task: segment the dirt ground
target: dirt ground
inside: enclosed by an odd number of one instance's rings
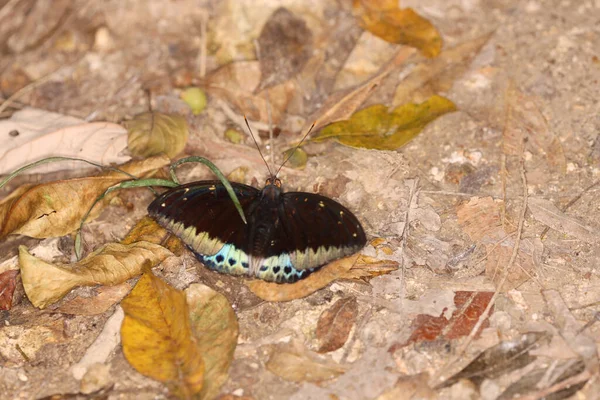
[[[369,241],[362,254],[395,263],[396,270],[360,280],[341,279],[304,298],[286,302],[266,302],[251,292],[241,279],[209,272],[187,251],[162,263],[154,272],[179,290],[200,281],[226,296],[239,320],[239,337],[228,376],[219,393],[222,399],[444,399],[553,398],[600,399],[597,346],[600,341],[600,289],[600,200],[600,100],[600,1],[409,0],[400,2],[431,22],[444,40],[441,54],[429,59],[416,52],[379,80],[354,110],[378,103],[393,107],[409,102],[421,103],[435,93],[453,101],[457,109],[430,122],[416,138],[397,150],[355,149],[333,141],[311,142],[303,147],[309,157],[303,170],[285,166],[279,175],[286,189],[324,194],[347,206],[361,221]],[[28,106],[89,122],[106,121],[118,124],[148,110],[185,116],[191,130],[183,154],[206,156],[233,180],[261,187],[269,173],[244,127],[242,115],[247,114],[268,160],[279,166],[283,151],[298,141],[335,94],[371,81],[404,46],[386,42],[358,26],[350,2],[286,0],[168,1],[0,0],[0,102],[27,86],[0,115],[3,119]],[[124,358],[112,320],[120,309],[118,302],[135,283],[135,279],[114,287],[78,287],[59,302],[44,309],[35,308],[17,283],[12,309],[0,312],[0,399],[64,398],[157,399],[170,397],[165,386],[137,372]],[[269,103],[253,90],[260,79],[257,58],[271,59],[269,43],[257,40],[267,20],[281,6],[302,20],[313,44],[303,68],[271,87]],[[86,252],[123,237],[144,215],[153,195],[138,189],[118,195],[98,218],[86,224],[83,234]],[[15,235],[0,240],[0,273],[14,269],[18,245],[41,246],[36,255],[49,260],[72,260],[73,235],[41,240]],[[116,341],[88,380],[78,381],[71,371],[101,334]],[[195,116],[180,96],[185,87],[205,85],[207,76],[226,88],[208,91],[207,107]],[[72,169],[68,171],[32,174],[17,178],[1,190],[4,197],[20,185],[90,173]],[[212,177],[206,167],[184,167],[179,175],[182,182]],[[332,350],[323,351],[326,312],[333,315],[326,330],[342,342]],[[245,61],[228,79],[215,75],[216,68]],[[109,297],[97,313],[72,301],[97,301]],[[466,366],[472,367],[463,376],[446,380]],[[238,140],[224,134],[235,128]],[[271,142],[268,125],[276,128]]]

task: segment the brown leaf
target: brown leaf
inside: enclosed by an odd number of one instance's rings
[[[421,314],[416,317],[412,324],[413,331],[410,337],[401,347],[405,346],[411,343],[416,343],[424,341],[444,340],[450,340],[460,338],[469,334],[477,322],[493,296],[493,292],[480,292],[456,291],[454,301],[456,308],[449,320],[442,315],[436,317],[426,314]],[[481,334],[481,330],[489,326],[489,321],[485,320],[477,334]]]
[[[207,286],[200,284],[191,284],[185,292],[189,307],[192,330],[205,365],[204,382],[200,395],[200,399],[212,399],[217,396],[223,383],[227,380],[229,369],[237,343],[239,329],[236,314],[225,297]]]
[[[420,49],[425,56],[430,57],[434,57],[438,55],[442,46],[442,41],[441,37],[434,26],[427,20],[415,13],[411,8],[401,9],[398,7],[399,3],[397,0],[353,0],[353,10],[361,26],[375,35],[389,42],[394,43],[403,44]]]
[[[268,370],[278,376],[288,381],[295,382],[313,382],[317,383],[332,379],[344,373],[347,368],[339,364],[318,358],[317,354],[310,351],[298,343],[292,342],[291,344],[279,345],[273,351],[266,365]]]
[[[339,300],[331,307],[323,312],[319,318],[316,330],[316,338],[320,341],[320,345],[317,351],[321,353],[331,352],[340,348],[345,344],[352,328],[356,321],[358,310],[358,304],[355,297],[351,296]]]
[[[129,283],[125,282],[121,284],[113,286],[101,286],[95,289],[91,297],[86,297],[78,296],[70,300],[63,302],[54,312],[77,315],[95,315],[102,314],[124,298],[130,291],[132,287]]]
[[[19,270],[9,270],[0,274],[0,310],[9,310],[12,308],[12,304],[14,291],[16,287],[16,278],[18,274]]]
[[[307,122],[301,131],[307,131],[311,124],[316,123],[313,129],[315,131],[328,124],[336,121],[348,119],[372,93],[384,78],[401,65],[404,64],[407,59],[414,54],[414,49],[406,48],[402,48],[398,52],[378,73],[357,87],[343,90],[334,93],[326,99],[323,105],[306,119]]]
[[[185,295],[182,291],[177,290],[155,276],[148,270],[140,279],[132,291],[121,303],[125,316],[121,328],[121,338],[123,346],[123,352],[128,362],[140,373],[167,384],[172,392],[180,398],[191,398],[202,390],[205,369],[202,354],[192,333],[189,311]]]
[[[487,241],[501,239],[504,235],[500,218],[500,205],[490,197],[478,198],[480,197],[473,197],[466,203],[464,203],[458,207],[457,212],[458,222],[462,228],[474,242]]]
[[[18,196],[13,193],[0,203],[0,238],[10,234],[20,234],[37,238],[58,237],[70,233],[79,228],[81,220],[98,196],[102,194],[107,188],[130,178],[121,173],[113,172],[107,172],[100,176],[70,179],[46,183],[23,189],[17,189]],[[142,176],[169,164],[170,160],[164,156],[158,156],[146,160],[131,162],[122,166],[121,169],[135,176]],[[98,203],[88,217],[88,222],[96,217],[112,197],[109,193],[104,200]]]
[[[548,333],[533,332],[524,334],[513,340],[504,341],[484,351],[459,372],[448,379],[444,383],[437,387],[447,387],[452,385],[462,379],[470,379],[475,385],[480,385],[484,379],[492,379],[525,366],[536,359],[529,352],[539,346],[541,342],[548,339]]]
[[[430,388],[428,382],[430,376],[426,373],[420,373],[420,374],[409,376],[404,376],[400,377],[392,389],[387,390],[376,398],[376,400],[407,400],[420,399],[424,400],[431,399],[436,399],[437,397],[434,391]]]
[[[253,61],[242,61],[229,63],[212,72],[207,78],[205,83],[207,91],[212,95],[222,99],[233,105],[251,120],[267,123],[269,119],[269,106],[271,113],[271,119],[273,124],[279,123],[293,95],[295,85],[290,80],[268,89],[269,105],[267,104],[267,99],[263,91],[257,94],[253,93],[260,82],[261,75],[259,62]]]
[[[29,299],[35,307],[43,308],[57,301],[76,286],[89,286],[101,284],[108,285],[116,285],[140,274],[145,263],[155,266],[169,256],[170,252],[161,246],[147,242],[136,242],[129,245],[110,243],[95,251],[79,262],[69,265],[56,265],[46,262],[31,255],[24,246],[19,246],[19,262],[24,289]]]
[[[275,86],[288,80],[300,72],[312,54],[312,33],[301,18],[297,17],[285,8],[278,8],[270,17],[264,26],[258,39],[260,59],[261,81],[256,91],[260,91]]]

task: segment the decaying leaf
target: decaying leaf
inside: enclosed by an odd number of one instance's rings
[[[97,315],[105,312],[117,303],[121,301],[130,291],[132,287],[128,282],[112,286],[101,286],[95,289],[92,296],[86,297],[78,296],[67,301],[62,302],[55,310],[57,312],[76,315]]]
[[[443,43],[441,37],[434,26],[427,20],[417,14],[411,8],[399,9],[399,0],[353,0],[353,11],[359,22],[362,27],[377,36],[391,43],[403,44],[417,48],[427,57],[434,57],[438,55],[441,49]]]
[[[414,49],[406,48],[402,48],[397,53],[379,72],[365,82],[356,87],[336,92],[329,96],[321,107],[307,118],[306,123],[301,131],[307,131],[312,123],[316,124],[313,129],[316,130],[333,122],[348,119],[369,97],[384,78],[401,65],[415,52]]]
[[[134,119],[125,122],[124,124],[128,131],[128,148],[133,155],[139,157],[149,157],[163,153],[172,158],[179,154],[185,148],[189,134],[189,130],[187,122],[183,117],[176,115],[172,115],[155,112],[148,112],[137,115]]]
[[[312,33],[308,28],[303,20],[284,8],[278,8],[270,17],[264,26],[258,39],[260,58],[261,82],[256,90],[260,91],[277,85],[290,79],[302,70],[312,53]]]
[[[394,387],[386,391],[375,399],[378,400],[405,400],[420,399],[424,400],[431,399],[436,399],[437,397],[434,391],[428,386],[429,375],[426,373],[420,373],[420,374],[409,376],[403,376],[399,378]]]
[[[456,110],[455,105],[449,100],[443,97],[435,95],[424,102],[419,104],[410,103],[400,106],[389,112],[385,105],[376,105],[368,107],[352,115],[349,120],[336,122],[325,127],[311,140],[320,141],[332,138],[347,146],[384,150],[395,150],[402,146],[419,134],[426,125],[442,115]]]
[[[238,323],[236,315],[228,301],[225,297],[207,286],[200,284],[192,284],[185,291],[186,296],[190,311],[191,327],[205,365],[204,381],[200,395],[200,399],[214,399],[219,393],[220,388],[227,378],[229,369],[237,343],[238,333]]]
[[[21,167],[44,158],[60,156],[81,158],[104,165],[119,164],[129,161],[130,157],[121,155],[127,144],[127,137],[126,130],[120,125],[107,122],[99,122],[87,123],[84,120],[43,110],[28,107],[14,113],[10,119],[0,121],[0,135],[3,139],[0,148],[0,174],[8,174]],[[61,162],[41,165],[23,172],[27,174],[34,173],[44,173],[60,170],[80,168],[82,163],[74,161],[61,161]]]
[[[320,343],[319,349],[317,351],[321,353],[331,352],[340,348],[345,344],[352,328],[356,321],[358,310],[358,304],[355,296],[350,296],[339,300],[321,314],[318,321],[316,331],[316,337]]]
[[[599,230],[587,225],[576,219],[568,216],[557,208],[551,201],[545,199],[535,198],[528,198],[528,207],[535,219],[555,230],[575,237],[588,243],[596,243],[599,239],[598,234]]]
[[[456,291],[454,298],[454,304],[456,308],[449,320],[443,314],[437,317],[426,314],[421,314],[416,317],[412,324],[413,331],[410,337],[404,345],[411,343],[417,342],[439,340],[443,339],[450,340],[455,339],[469,335],[471,331],[488,305],[493,295],[493,292],[480,292]],[[489,321],[487,319],[482,325],[478,333],[489,325]]]
[[[261,80],[260,64],[256,61],[231,62],[212,72],[206,79],[206,90],[212,95],[226,101],[234,106],[251,120],[269,123],[269,107],[271,114],[271,120],[274,125],[280,122],[289,103],[293,96],[294,88],[294,83],[290,81],[285,82],[268,89],[268,100],[263,92],[254,93]]]
[[[487,252],[485,268],[487,276],[497,285],[503,280],[503,276],[506,272],[505,269],[511,259],[515,240],[513,236],[503,228],[500,218],[500,208],[503,203],[494,201],[491,197],[481,198],[473,197],[468,202],[459,206],[457,210],[458,223],[474,242],[484,244]],[[535,270],[535,264],[532,256],[536,251],[536,244],[529,239],[522,239],[519,248],[516,259],[507,274],[504,286],[500,289],[504,291],[509,290],[531,278]]]
[[[346,274],[354,268],[364,269],[368,266],[373,267],[382,266],[397,265],[396,261],[385,260],[381,261],[371,257],[360,255],[355,255],[337,260],[321,268],[307,277],[292,284],[280,284],[258,280],[253,280],[246,283],[250,290],[259,297],[267,301],[278,302],[289,301],[305,297],[328,285],[336,279],[346,278]]]
[[[12,304],[13,296],[16,285],[16,279],[18,274],[18,270],[8,270],[0,274],[0,310],[9,310],[12,308]]]
[[[68,265],[53,264],[46,262],[31,255],[24,246],[19,246],[19,263],[24,289],[29,299],[35,307],[43,308],[57,301],[76,286],[109,285],[116,285],[140,274],[145,263],[155,266],[172,254],[162,246],[146,242],[136,242],[128,245],[117,243],[110,243],[95,251],[79,262]]]
[[[548,335],[543,332],[533,332],[524,334],[513,340],[504,341],[484,351],[459,372],[451,377],[438,387],[445,387],[450,386],[462,379],[470,379],[475,385],[480,385],[485,378],[492,379],[525,366],[532,362],[536,358],[529,352],[539,346],[544,340],[548,339]]]
[[[288,160],[286,164],[293,168],[300,169],[304,169],[308,160],[308,156],[306,152],[301,148],[292,148],[284,152],[284,159]]]
[[[188,306],[184,292],[175,289],[154,275],[148,270],[140,279],[132,291],[121,303],[125,316],[121,329],[121,338],[123,346],[123,352],[128,362],[140,373],[165,383],[174,394],[181,398],[191,398],[202,390],[205,369],[201,352],[192,333]]]
[[[181,97],[184,102],[189,106],[195,116],[199,114],[205,109],[207,102],[206,95],[202,89],[195,87],[191,87],[182,92]]]
[[[82,218],[97,198],[108,188],[122,181],[131,179],[122,173],[111,172],[95,177],[89,177],[64,180],[46,183],[22,189],[16,189],[19,195],[11,194],[0,203],[0,238],[10,234],[20,234],[37,238],[58,237],[72,232],[79,228]],[[157,156],[146,160],[131,162],[121,167],[121,169],[135,176],[143,176],[169,164],[169,159],[164,156]],[[97,204],[88,217],[88,221],[97,217],[104,206],[111,197],[110,193],[105,199]]]
[[[339,364],[319,358],[317,354],[305,348],[299,342],[293,342],[289,344],[278,345],[272,352],[266,366],[269,371],[288,381],[295,382],[323,382],[337,377],[345,372],[347,368]]]

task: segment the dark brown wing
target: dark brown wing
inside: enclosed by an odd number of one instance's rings
[[[175,234],[198,254],[210,256],[217,253],[226,243],[231,244],[239,250],[246,252],[247,243],[248,227],[242,220],[226,190],[220,181],[198,181],[179,186],[169,190],[154,200],[148,207],[149,215],[161,225]],[[232,182],[231,184],[245,212],[259,197],[260,192],[254,187]]]

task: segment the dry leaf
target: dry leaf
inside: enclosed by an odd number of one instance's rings
[[[219,394],[220,388],[227,379],[229,369],[237,343],[238,333],[238,323],[236,315],[228,301],[225,297],[207,286],[200,284],[192,284],[185,291],[186,296],[189,307],[192,330],[198,344],[198,348],[204,361],[205,369],[203,386],[200,395],[200,399],[213,399]]]
[[[130,157],[121,155],[127,144],[127,132],[122,126],[107,122],[99,122],[87,123],[83,120],[76,118],[33,108],[25,108],[16,112],[8,119],[0,121],[0,135],[3,139],[0,149],[0,174],[7,174],[27,164],[49,157],[61,156],[81,158],[104,165],[119,164],[128,161]],[[43,173],[67,169],[79,169],[84,164],[74,161],[63,161],[55,163],[46,164],[24,171],[24,173]]]
[[[462,379],[469,379],[476,385],[480,385],[484,379],[492,379],[525,366],[535,360],[534,356],[530,355],[530,351],[536,348],[544,341],[548,339],[547,333],[533,332],[522,335],[514,340],[504,341],[484,351],[459,372],[448,379],[438,387],[447,387],[452,385]]]
[[[318,321],[316,331],[316,337],[320,343],[319,349],[317,351],[321,353],[331,352],[340,348],[345,344],[349,336],[350,332],[356,321],[358,310],[358,304],[355,296],[351,296],[339,300],[321,314]]]
[[[514,237],[504,230],[500,218],[500,208],[502,203],[495,202],[491,197],[481,198],[474,197],[457,208],[458,223],[474,242],[484,243],[487,254],[485,267],[487,276],[497,285],[503,280],[503,276],[511,258],[515,242]],[[504,291],[509,290],[521,284],[532,277],[535,266],[533,255],[536,251],[534,243],[528,239],[522,239],[517,256],[507,275],[505,285],[500,289]]]
[[[420,374],[409,376],[404,376],[400,377],[392,389],[386,391],[375,399],[378,400],[408,400],[419,399],[424,400],[437,398],[436,393],[430,388],[428,383],[429,379],[429,375],[426,373],[420,373]]]
[[[308,117],[302,131],[307,131],[312,123],[316,123],[313,129],[316,131],[327,124],[337,121],[348,119],[373,92],[383,79],[407,60],[410,56],[414,54],[414,50],[409,48],[401,48],[388,64],[382,67],[380,71],[368,80],[357,87],[336,92],[327,98],[322,106]]]
[[[123,346],[123,352],[128,362],[140,373],[165,383],[173,393],[180,398],[191,398],[202,390],[204,375],[204,364],[200,350],[193,336],[185,293],[175,289],[154,275],[148,270],[140,279],[132,291],[121,303],[125,316],[121,329],[121,338]]]
[[[487,34],[470,41],[466,42],[449,49],[442,51],[439,56],[433,59],[428,59],[418,64],[413,68],[408,76],[400,82],[396,88],[392,105],[395,106],[415,101],[414,94],[417,91],[421,92],[425,91],[427,98],[440,90],[431,90],[426,87],[432,87],[435,89],[447,89],[456,77],[462,76],[464,71],[470,66],[470,62],[481,49],[486,44],[490,38],[491,34]]]
[[[281,120],[288,105],[293,96],[294,88],[293,82],[288,81],[268,89],[269,104],[263,91],[257,94],[253,93],[261,80],[260,65],[256,60],[230,63],[212,72],[206,79],[206,90],[212,95],[222,99],[233,105],[251,120],[269,123],[269,106],[271,114],[271,120],[273,124],[278,124]]]
[[[469,335],[471,331],[488,305],[493,295],[493,292],[480,292],[456,291],[454,298],[454,304],[456,308],[449,320],[444,315],[444,311],[438,318],[428,314],[420,314],[413,320],[412,327],[413,331],[410,337],[401,347],[405,346],[411,343],[416,343],[424,341],[445,340],[452,340]],[[486,319],[477,333],[478,336],[483,329],[489,326],[489,320]]]
[[[53,311],[61,313],[77,315],[95,315],[102,314],[124,298],[130,291],[132,286],[129,283],[125,282],[114,286],[101,286],[95,289],[93,295],[89,297],[78,296],[61,304]]]
[[[438,55],[441,49],[443,43],[441,38],[435,27],[427,20],[417,14],[410,8],[399,9],[399,0],[353,0],[353,11],[361,26],[365,29],[377,36],[391,43],[403,44],[417,48],[427,57],[434,57]]]
[[[260,91],[275,86],[288,80],[300,72],[312,54],[312,33],[301,18],[297,17],[285,8],[278,8],[270,17],[264,26],[258,39],[261,76],[261,81],[256,91]]]
[[[189,129],[186,119],[177,115],[172,115],[155,112],[149,112],[137,115],[134,119],[124,122],[128,132],[128,147],[133,156],[140,157],[147,157],[165,153],[168,157],[173,158],[183,150],[187,142],[189,134]]]
[[[342,276],[363,258],[359,254],[337,260],[321,268],[307,277],[292,284],[280,284],[258,280],[253,280],[246,283],[249,289],[256,295],[264,300],[273,302],[288,301],[305,297],[321,289]]]
[[[128,232],[124,239],[119,242],[125,245],[140,241],[144,241],[156,244],[162,244],[163,240],[170,234],[166,230],[156,223],[156,221],[148,216],[146,216],[138,221],[134,227]]]
[[[442,115],[456,110],[455,106],[450,100],[437,95],[420,104],[411,103],[400,106],[389,112],[385,105],[376,105],[368,107],[352,115],[349,120],[332,123],[321,130],[312,140],[317,142],[332,138],[343,144],[354,147],[384,150],[395,150],[402,146],[419,134],[426,125]]]
[[[161,246],[146,242],[137,242],[129,245],[110,243],[95,251],[79,262],[68,265],[53,264],[46,262],[31,255],[24,246],[19,246],[19,262],[24,289],[29,299],[35,307],[43,308],[57,301],[76,286],[89,286],[101,284],[108,285],[116,285],[140,274],[145,263],[155,266],[172,254]]]
[[[551,201],[545,199],[535,198],[528,198],[528,206],[534,218],[540,222],[559,232],[573,236],[588,243],[594,243],[598,242],[598,234],[599,230],[587,225],[576,219],[568,216],[557,208]]]
[[[56,237],[65,235],[74,231],[79,228],[82,218],[95,201],[107,188],[130,178],[123,174],[114,172],[110,172],[96,177],[89,177],[51,182],[17,190],[21,196],[12,195],[0,202],[0,238],[10,234],[20,234],[37,238]],[[142,176],[158,169],[168,164],[170,160],[164,156],[158,156],[147,160],[132,162],[122,166],[121,169],[135,176]],[[102,201],[98,203],[88,217],[88,221],[96,218],[111,196],[109,195]]]
[[[288,381],[295,382],[323,382],[337,377],[345,372],[346,368],[339,364],[319,359],[316,354],[303,347],[301,344],[292,342],[291,344],[280,345],[275,348],[270,357],[266,365],[268,370],[278,376]]]
[[[18,270],[9,270],[0,274],[0,310],[9,310],[12,308],[12,304],[14,291],[16,287],[16,279],[18,274]]]

